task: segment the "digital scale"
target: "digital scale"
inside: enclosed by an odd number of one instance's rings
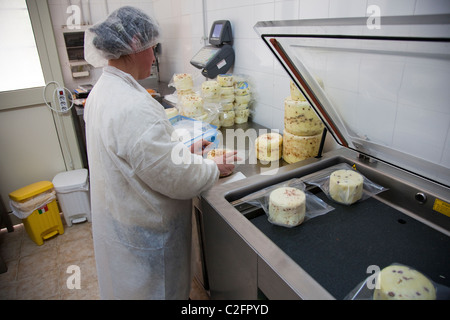
[[[211,79],[216,78],[217,75],[226,73],[230,69],[234,62],[235,56],[234,50],[232,46],[232,31],[230,22],[227,20],[214,21],[210,31],[209,41],[210,45],[204,47],[191,59],[190,63],[197,68],[202,70],[202,75]]]

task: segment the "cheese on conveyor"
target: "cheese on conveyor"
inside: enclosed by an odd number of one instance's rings
[[[218,99],[220,96],[220,90],[221,88],[218,82],[214,80],[210,80],[202,83],[201,89],[202,97],[203,99],[214,100]]]
[[[284,103],[285,107],[284,120],[285,130],[292,134],[302,136],[311,136],[316,135],[322,132],[324,127],[323,123],[314,111],[307,101],[294,100],[290,98],[286,98]]]
[[[263,134],[258,137],[255,141],[255,146],[257,158],[262,161],[275,161],[280,159],[282,155],[283,145],[283,138],[280,134],[276,133],[266,133],[268,134]]]
[[[276,189],[270,193],[269,200],[269,219],[272,223],[290,226],[296,226],[302,223],[305,217],[306,207],[305,203],[306,201],[306,196],[304,192],[296,188],[288,187],[282,187]]]
[[[294,135],[285,130],[283,134],[283,159],[288,163],[293,163],[309,158],[317,156],[319,151],[322,133],[312,136],[300,136]]]
[[[332,173],[329,178],[329,194],[332,199],[340,203],[347,204],[352,204],[360,199],[361,199],[363,191],[363,182],[364,180],[362,175],[352,170],[347,170],[343,169],[341,170],[337,170]]]
[[[234,79],[232,75],[230,74],[223,74],[217,76],[217,82],[218,82],[220,86],[225,87],[233,87],[234,81]]]
[[[175,87],[177,91],[182,90],[192,90],[193,86],[193,82],[191,74],[183,73],[181,74],[175,74],[173,78],[173,82]]]
[[[203,100],[199,95],[195,94],[190,94],[192,95],[186,95],[181,98],[181,114],[187,117],[199,117],[205,114],[205,110],[203,106]]]
[[[374,291],[373,300],[436,300],[436,289],[430,280],[418,271],[405,266],[392,265],[385,268],[377,275],[376,289]]]
[[[290,81],[290,85],[291,99],[299,101],[306,101],[305,97],[303,95],[297,87],[293,81]]]

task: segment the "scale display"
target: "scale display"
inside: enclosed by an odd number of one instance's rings
[[[190,63],[197,68],[202,70],[202,75],[213,80],[218,74],[224,74],[230,69],[234,62],[235,55],[234,50],[231,45],[232,43],[232,34],[231,25],[228,20],[220,20],[214,22],[210,31],[209,41],[210,45],[204,47],[197,52],[195,56],[191,59]]]

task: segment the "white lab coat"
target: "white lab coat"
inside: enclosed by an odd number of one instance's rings
[[[171,136],[174,129],[168,120],[163,107],[151,97],[143,87],[138,84],[132,76],[113,67],[106,67],[87,100],[85,108],[86,133],[90,175],[93,234],[101,299],[185,299],[189,298],[190,280],[191,216],[191,199],[214,185],[219,178],[219,171],[216,164],[197,155],[191,155],[192,162],[180,164],[171,160],[173,146],[180,148],[180,142],[172,141]]]

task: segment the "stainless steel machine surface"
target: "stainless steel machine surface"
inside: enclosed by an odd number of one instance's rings
[[[438,284],[450,287],[450,151],[448,144],[450,123],[449,90],[444,87],[450,80],[450,16],[387,17],[381,20],[382,30],[371,30],[366,26],[367,18],[260,22],[255,28],[342,148],[326,153],[322,157],[309,159],[228,184],[216,186],[202,197],[201,208],[203,219],[204,251],[210,291],[212,299],[256,299],[262,297],[273,299],[342,299],[369,275],[370,265],[382,268],[394,263],[405,264],[421,271]],[[262,210],[238,202],[242,197],[272,185],[295,178],[305,179],[324,169],[340,163],[347,163],[369,179],[388,190],[347,207],[330,201],[320,189],[311,187],[310,191],[334,207],[333,211],[305,222],[294,228],[286,228],[270,224]],[[445,132],[442,138],[438,132]]]

